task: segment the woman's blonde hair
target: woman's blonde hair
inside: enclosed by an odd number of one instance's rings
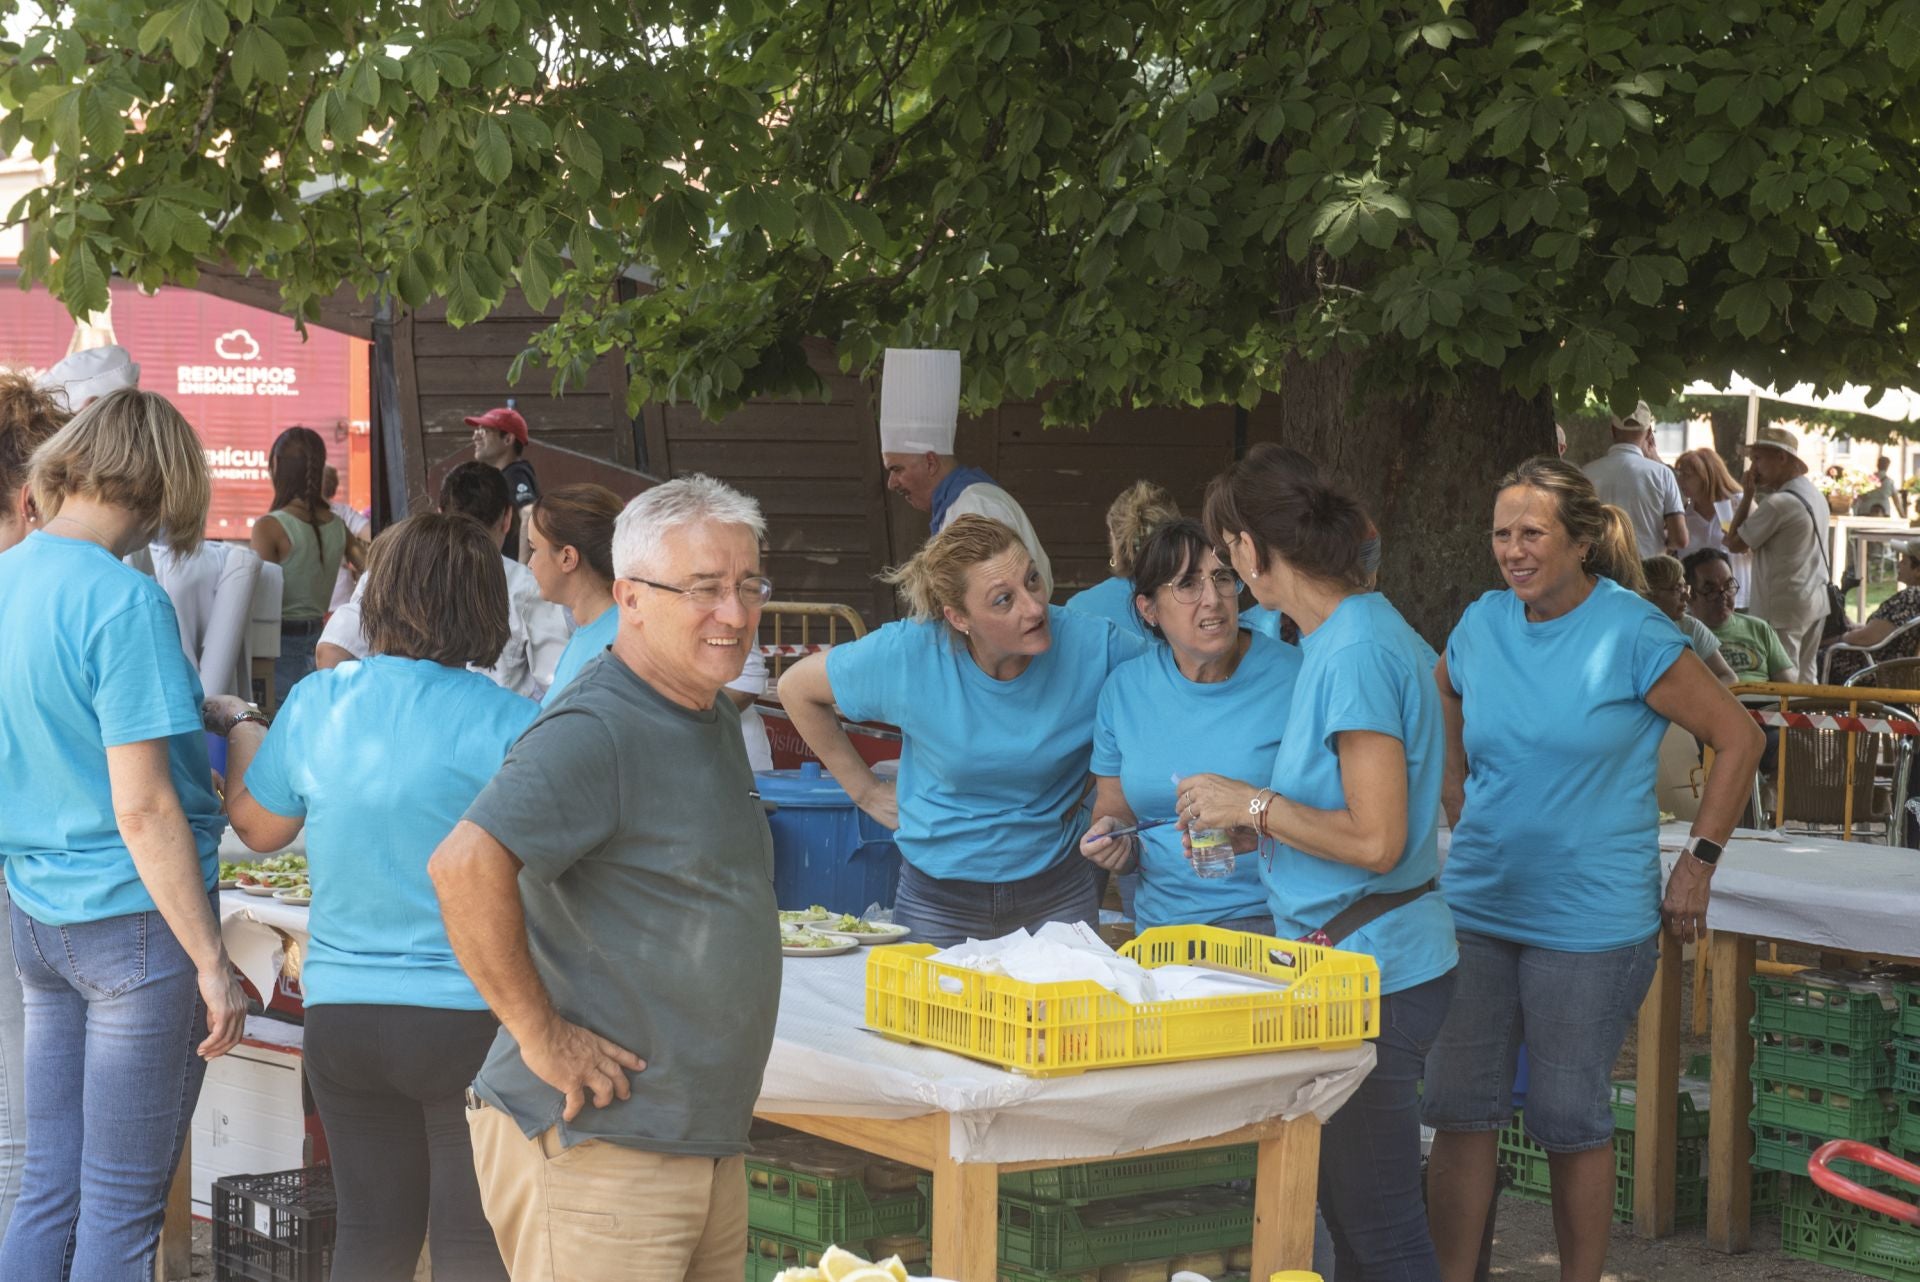
[[[1109,507],[1106,517],[1115,574],[1128,579],[1132,576],[1139,552],[1150,535],[1161,526],[1180,517],[1179,507],[1171,495],[1162,487],[1150,481],[1140,479],[1118,496]]]
[[[0,370],[0,501],[11,502],[10,496],[27,480],[31,454],[43,443],[54,435],[71,417],[54,391],[38,387],[28,374]],[[0,522],[5,520],[5,513],[0,511]]]
[[[42,520],[52,520],[68,497],[87,498],[125,508],[147,525],[149,535],[162,532],[175,553],[190,553],[200,545],[210,502],[210,479],[201,442],[191,425],[164,396],[134,388],[123,388],[90,404],[36,450],[31,460],[31,489]]]
[[[1675,590],[1686,583],[1685,568],[1679,560],[1669,555],[1660,555],[1642,559],[1641,566],[1647,591]]]
[[[968,570],[1020,544],[1016,532],[994,519],[966,514],[951,521],[906,562],[883,572],[882,580],[896,588],[914,620],[941,621],[947,608],[964,612]]]
[[[1541,456],[1525,460],[1500,480],[1496,492],[1523,485],[1553,498],[1558,519],[1574,543],[1586,543],[1591,547],[1583,563],[1588,572],[1607,578],[1636,593],[1645,593],[1646,585],[1639,558],[1637,542],[1627,516],[1618,506],[1602,503],[1591,481],[1581,470],[1561,459]]]
[[[1742,493],[1742,489],[1716,450],[1702,447],[1680,454],[1673,465],[1677,473],[1693,475],[1704,487],[1709,502],[1734,499]]]

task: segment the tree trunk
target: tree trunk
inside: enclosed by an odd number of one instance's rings
[[[1555,453],[1553,411],[1548,393],[1525,399],[1501,388],[1496,372],[1467,377],[1453,393],[1401,399],[1354,394],[1355,356],[1336,354],[1311,361],[1292,359],[1284,370],[1280,393],[1255,407],[1249,425],[1250,444],[1269,439],[1295,447],[1330,468],[1370,513],[1382,537],[1381,590],[1438,651],[1465,607],[1484,592],[1501,586],[1488,539],[1495,489],[1503,473],[1530,455]]]

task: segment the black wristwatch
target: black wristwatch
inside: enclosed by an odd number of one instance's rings
[[[1717,864],[1723,852],[1722,845],[1702,836],[1694,835],[1689,837],[1684,847],[1684,853],[1691,855],[1700,862],[1711,867]]]

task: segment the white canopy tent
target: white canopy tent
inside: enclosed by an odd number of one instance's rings
[[[1890,390],[1873,399],[1873,389],[1853,384],[1843,385],[1838,391],[1819,396],[1812,383],[1802,383],[1781,391],[1769,386],[1762,386],[1734,373],[1724,388],[1705,381],[1690,382],[1682,390],[1683,396],[1745,397],[1748,402],[1746,440],[1750,445],[1756,437],[1759,420],[1759,404],[1762,399],[1828,411],[1864,414],[1894,422],[1912,422],[1920,419],[1920,393],[1906,388]]]

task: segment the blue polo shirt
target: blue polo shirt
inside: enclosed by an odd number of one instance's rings
[[[165,738],[172,782],[194,835],[207,889],[216,884],[218,843],[227,823],[214,793],[200,712],[203,687],[183,651],[175,611],[161,586],[93,542],[36,531],[0,557],[0,799],[0,850],[12,899],[26,914],[47,925],[70,925],[155,910],[117,827],[105,749]]]
[[[574,631],[555,666],[554,677],[541,702],[542,707],[549,706],[588,662],[606,650],[613,642],[618,631],[619,609],[617,604],[608,607],[595,619]]]
[[[1143,653],[1145,646],[1105,619],[1049,606],[1051,645],[1017,677],[1004,682],[988,676],[944,624],[914,621],[892,622],[857,641],[828,650],[827,671],[836,704],[852,720],[880,720],[900,727],[904,739],[897,785],[898,845],[905,860],[930,877],[978,882],[1009,881],[1041,874],[1075,853],[1100,691],[1113,668]]]
[[[1174,815],[1175,775],[1211,773],[1264,786],[1282,739],[1302,655],[1296,647],[1250,633],[1248,647],[1232,675],[1222,682],[1198,683],[1181,674],[1171,647],[1162,645],[1114,670],[1100,696],[1091,769],[1095,775],[1119,778],[1129,809],[1142,821]],[[1267,913],[1267,896],[1257,855],[1240,856],[1230,877],[1201,879],[1186,859],[1178,829],[1170,825],[1141,833],[1140,881],[1133,897],[1138,929],[1162,925],[1209,924]]]
[[[1135,592],[1131,578],[1113,576],[1070,597],[1065,603],[1065,608],[1108,619],[1125,632],[1150,645],[1159,644],[1159,639],[1149,631],[1134,605]]]
[[[1337,751],[1338,735],[1348,731],[1372,731],[1400,740],[1407,757],[1408,803],[1406,842],[1399,863],[1383,875],[1281,845],[1265,873],[1278,934],[1297,938],[1321,928],[1363,896],[1414,889],[1438,873],[1439,802],[1444,768],[1443,722],[1434,675],[1438,657],[1380,593],[1365,593],[1346,598],[1318,628],[1302,637],[1303,664],[1297,677],[1286,731],[1267,785],[1299,805],[1335,811],[1347,808]],[[1458,961],[1452,915],[1440,893],[1430,893],[1392,910],[1339,943],[1340,949],[1374,955],[1380,967],[1382,993],[1397,992],[1446,974]]]
[[[539,713],[538,705],[474,672],[424,660],[375,655],[311,675],[294,687],[246,773],[245,786],[260,805],[278,815],[304,818],[313,897],[310,944],[301,982],[308,1005],[353,1003],[479,1010],[486,1007],[451,951],[427,868],[428,859],[496,773],[515,740]]]
[[[1646,704],[1646,695],[1687,649],[1687,641],[1657,607],[1608,579],[1599,579],[1585,602],[1555,620],[1527,622],[1522,603],[1508,590],[1488,592],[1466,610],[1448,642],[1448,674],[1462,699],[1468,771],[1461,821],[1455,826],[1444,879],[1447,898],[1462,929],[1559,951],[1598,952],[1640,943],[1659,929],[1660,873],[1655,779],[1660,741],[1670,723]]]

